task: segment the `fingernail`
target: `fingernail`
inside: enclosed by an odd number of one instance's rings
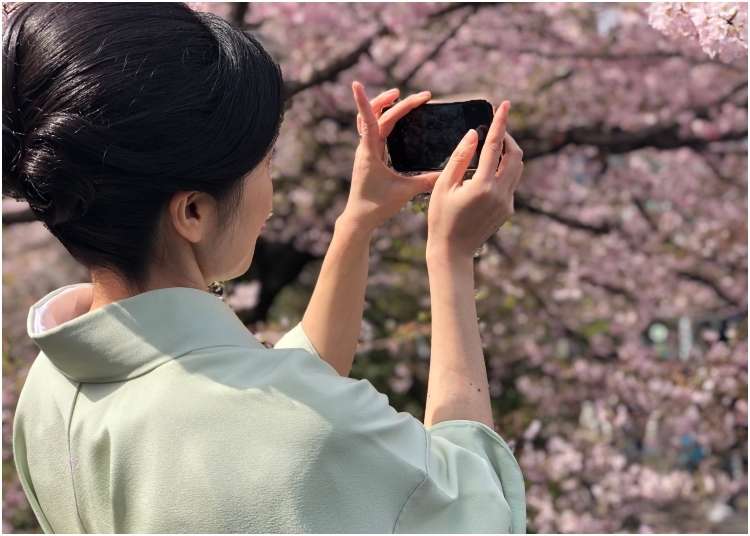
[[[420,94],[420,96],[431,95],[431,91],[422,91]]]
[[[476,130],[472,128],[473,129],[469,129],[464,138],[467,142],[472,142],[476,139],[475,135],[479,136]]]

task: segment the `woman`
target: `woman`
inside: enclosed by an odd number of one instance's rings
[[[183,4],[75,4],[23,4],[11,16],[4,39],[3,142],[4,192],[28,200],[36,214],[76,259],[89,268],[93,282],[63,286],[41,299],[29,309],[27,331],[40,348],[20,396],[13,431],[13,455],[25,491],[44,532],[526,532],[524,484],[515,456],[494,429],[473,294],[473,253],[513,212],[513,194],[522,173],[521,150],[505,131],[509,102],[498,107],[472,181],[461,182],[477,145],[477,132],[469,131],[442,172],[404,178],[382,163],[384,138],[399,118],[431,97],[414,94],[382,113],[399,95],[393,90],[368,101],[361,83],[352,84],[361,139],[355,157],[350,196],[340,216],[304,319],[269,349],[257,341],[227,305],[205,290],[212,281],[232,279],[248,270],[258,234],[273,205],[269,163],[285,109],[280,68],[254,38],[210,14],[195,13]],[[425,422],[394,409],[369,381],[348,378],[360,328],[372,232],[418,193],[430,191],[427,256],[433,324],[432,354]]]

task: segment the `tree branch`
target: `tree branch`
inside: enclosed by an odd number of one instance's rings
[[[734,306],[741,307],[746,306],[731,296],[714,281],[704,274],[696,271],[684,270],[678,270],[674,273],[679,277],[705,286],[713,291],[718,296],[727,303]]]
[[[401,88],[408,85],[419,70],[429,61],[435,58],[449,41],[453,38],[461,27],[467,22],[469,18],[477,12],[480,4],[470,4],[470,8],[457,24],[434,46],[432,50],[403,77],[398,85]],[[450,11],[443,10],[443,14]],[[460,6],[465,8],[465,5]]]
[[[555,85],[572,77],[575,72],[574,69],[568,69],[561,74],[554,75],[542,82],[537,89],[535,93],[541,93],[547,91]]]
[[[290,97],[304,90],[327,81],[334,81],[340,73],[357,64],[360,58],[363,54],[368,53],[371,46],[375,39],[392,33],[387,27],[381,25],[377,31],[361,43],[353,50],[334,59],[325,66],[315,71],[305,81],[292,80],[285,82],[285,88],[286,94]]]
[[[551,134],[543,141],[530,129],[516,131],[515,135],[524,149],[525,160],[531,160],[555,153],[569,145],[587,145],[601,148],[611,154],[621,154],[648,147],[665,150],[686,147],[696,149],[702,149],[716,142],[743,139],[747,137],[747,128],[728,132],[716,139],[712,140],[694,136],[682,136],[678,124],[656,125],[632,132],[622,130],[620,127],[607,127],[601,123],[588,126],[573,127],[569,130]]]
[[[651,215],[648,211],[645,205],[645,200],[638,197],[633,197],[633,202],[639,212],[641,216],[646,222],[649,226],[652,231],[658,231],[658,226]]]
[[[607,234],[613,230],[613,225],[607,222],[596,224],[591,224],[557,213],[545,210],[540,207],[536,206],[518,193],[515,193],[514,202],[514,207],[521,210],[534,214],[541,215],[572,228],[586,231],[598,235]]]
[[[725,174],[720,169],[718,164],[712,161],[711,155],[704,151],[694,151],[694,153],[700,157],[717,179],[729,185],[740,188],[746,187],[746,185],[743,186],[740,181]]]
[[[391,73],[401,58],[400,54],[395,55],[387,64],[381,67],[386,77],[386,85],[390,87],[397,87],[404,93],[408,92],[410,82],[419,69],[428,61],[435,58],[446,44],[452,39],[463,24],[474,14],[481,9],[490,6],[501,4],[496,2],[465,2],[461,3],[448,4],[444,7],[430,14],[427,18],[427,22],[419,29],[422,31],[429,29],[435,22],[458,10],[469,8],[469,11],[463,19],[451,30],[417,63],[413,69],[404,76],[399,79]]]
[[[684,55],[677,52],[670,52],[664,51],[637,53],[620,53],[598,52],[579,51],[563,52],[547,52],[535,49],[527,48],[522,48],[515,51],[520,54],[530,54],[539,57],[550,59],[578,59],[619,61],[620,60],[639,60],[668,59],[674,57],[679,57]]]
[[[515,51],[520,54],[530,54],[541,58],[559,60],[563,59],[580,60],[625,61],[631,61],[635,60],[644,62],[666,60],[677,57],[683,58],[685,60],[694,65],[707,64],[713,64],[735,72],[741,73],[745,71],[739,67],[719,60],[714,58],[692,58],[680,52],[666,51],[635,53],[599,52],[580,51],[560,52],[549,52],[528,48],[522,48]]]
[[[457,10],[470,7],[475,11],[482,7],[495,6],[503,4],[502,2],[459,2],[446,4],[445,6],[428,15],[427,19],[430,23],[445,16]]]

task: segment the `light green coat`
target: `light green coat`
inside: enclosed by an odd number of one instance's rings
[[[44,532],[145,532],[385,533],[526,532],[524,482],[517,462],[505,441],[487,425],[467,420],[445,421],[428,428],[409,413],[396,411],[369,381],[342,377],[316,351],[298,323],[271,349],[258,342],[226,303],[205,291],[183,287],[156,289],[89,312],[90,283],[60,287],[37,302],[29,311],[27,331],[40,348],[19,398],[13,431],[13,456],[25,491]]]

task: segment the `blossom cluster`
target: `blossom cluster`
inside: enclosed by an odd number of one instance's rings
[[[747,3],[732,2],[670,3],[653,3],[649,8],[649,23],[655,28],[670,36],[698,42],[703,50],[712,58],[716,56],[725,61],[730,61],[747,55]]]

